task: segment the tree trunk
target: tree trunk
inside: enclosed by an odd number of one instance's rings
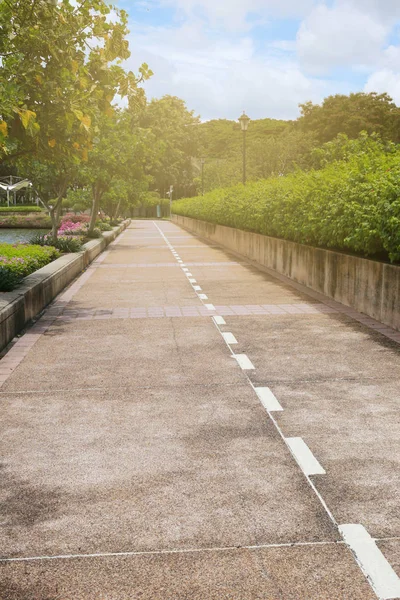
[[[112,219],[114,221],[118,218],[120,210],[121,201],[120,199],[118,203]]]
[[[93,191],[92,210],[89,225],[88,233],[89,235],[94,232],[92,231],[94,230],[96,221],[98,217],[98,213],[100,202],[101,197],[101,193],[99,187],[95,184],[93,187]]]
[[[52,240],[54,243],[57,242],[58,236],[58,217],[57,219],[55,208],[49,210],[50,214],[52,226],[52,231],[51,236],[52,234]]]
[[[52,225],[52,239],[55,244],[58,238],[58,230],[60,221],[62,206],[62,201],[65,194],[68,186],[66,178],[61,184],[58,191],[58,195],[57,199],[53,208],[49,209]]]

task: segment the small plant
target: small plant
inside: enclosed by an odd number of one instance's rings
[[[63,253],[72,253],[79,252],[82,248],[83,241],[81,237],[75,236],[63,235],[59,236],[55,242],[50,234],[39,234],[34,236],[31,240],[31,244],[36,244],[42,246],[54,246],[58,250]]]
[[[113,229],[109,222],[105,222],[101,221],[96,223],[96,227],[101,231],[112,231]]]
[[[87,232],[85,233],[86,237],[93,239],[97,239],[101,237],[102,234],[101,233],[100,229],[96,227],[97,228],[94,228],[92,232]]]

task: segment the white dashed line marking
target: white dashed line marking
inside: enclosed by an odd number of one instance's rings
[[[275,396],[272,392],[268,387],[259,387],[254,389],[255,390],[260,400],[264,407],[268,412],[279,411],[283,411],[282,407]]]
[[[380,600],[387,600],[400,597],[400,579],[395,572],[376,544],[374,540],[367,531],[361,524],[346,524],[339,526],[339,530],[342,535],[344,540],[354,553],[361,568],[370,582],[373,588]]]
[[[214,305],[212,304],[205,304],[205,306],[207,309],[211,311],[216,310]],[[200,298],[200,295],[199,296]]]
[[[198,285],[194,285],[193,288],[195,291],[201,291],[202,288]]]
[[[255,370],[254,366],[246,354],[236,354],[238,355],[233,355],[233,358],[235,358],[239,365],[243,370]]]
[[[198,294],[199,298],[199,299],[203,300],[207,300],[208,298],[208,296],[206,294],[202,293],[203,294]]]
[[[216,325],[226,325],[226,322],[223,317],[219,316],[214,316],[213,319]]]
[[[226,343],[231,345],[232,344],[236,344],[238,343],[235,337],[232,333],[228,332],[223,332],[222,335]]]
[[[192,273],[188,272],[187,271],[186,276],[189,277],[187,278],[192,277]]]
[[[286,441],[292,453],[300,467],[307,476],[327,474],[302,438],[298,437],[296,438],[286,438]]]
[[[190,271],[189,270],[188,268],[184,268],[183,266],[182,270],[186,273]]]
[[[189,282],[192,283],[197,283],[196,279],[193,278],[189,278]]]

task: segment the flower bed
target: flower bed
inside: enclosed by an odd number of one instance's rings
[[[51,228],[51,219],[46,213],[40,212],[30,214],[0,215],[0,228],[18,228],[41,229]]]
[[[46,265],[60,256],[60,252],[56,248],[49,246],[44,247],[36,245],[19,244],[15,245],[4,243],[0,245],[0,291],[11,291],[23,278]]]

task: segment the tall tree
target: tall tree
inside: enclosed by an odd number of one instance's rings
[[[362,130],[370,134],[378,133],[382,139],[400,142],[400,110],[388,94],[366,93],[353,93],[348,96],[339,94],[326,98],[320,106],[309,102],[300,105],[301,111],[301,116],[298,122],[300,130],[314,134],[320,143],[325,143],[335,138],[341,132],[352,138],[356,138]]]
[[[152,75],[146,64],[141,66],[139,76],[125,72],[119,63],[130,56],[127,39],[127,14],[101,0],[82,0],[75,2],[68,0],[0,0],[0,55],[2,62],[2,78],[0,82],[0,160],[7,161],[26,155],[54,165],[60,177],[64,176],[64,181],[60,182],[58,195],[49,209],[52,215],[54,237],[57,229],[57,214],[67,187],[71,169],[78,163],[86,160],[97,134],[97,124],[103,115],[113,114],[112,102],[116,94],[128,98],[129,107],[133,108],[145,98],[139,83]]]
[[[139,120],[140,126],[151,130],[155,137],[157,147],[158,161],[151,166],[150,173],[154,180],[152,187],[164,197],[169,189],[170,185],[174,186],[176,197],[188,195],[194,190],[193,177],[192,157],[197,156],[197,139],[198,125],[200,121],[193,111],[188,110],[184,101],[176,97],[166,96],[158,100],[152,100],[143,112]]]

